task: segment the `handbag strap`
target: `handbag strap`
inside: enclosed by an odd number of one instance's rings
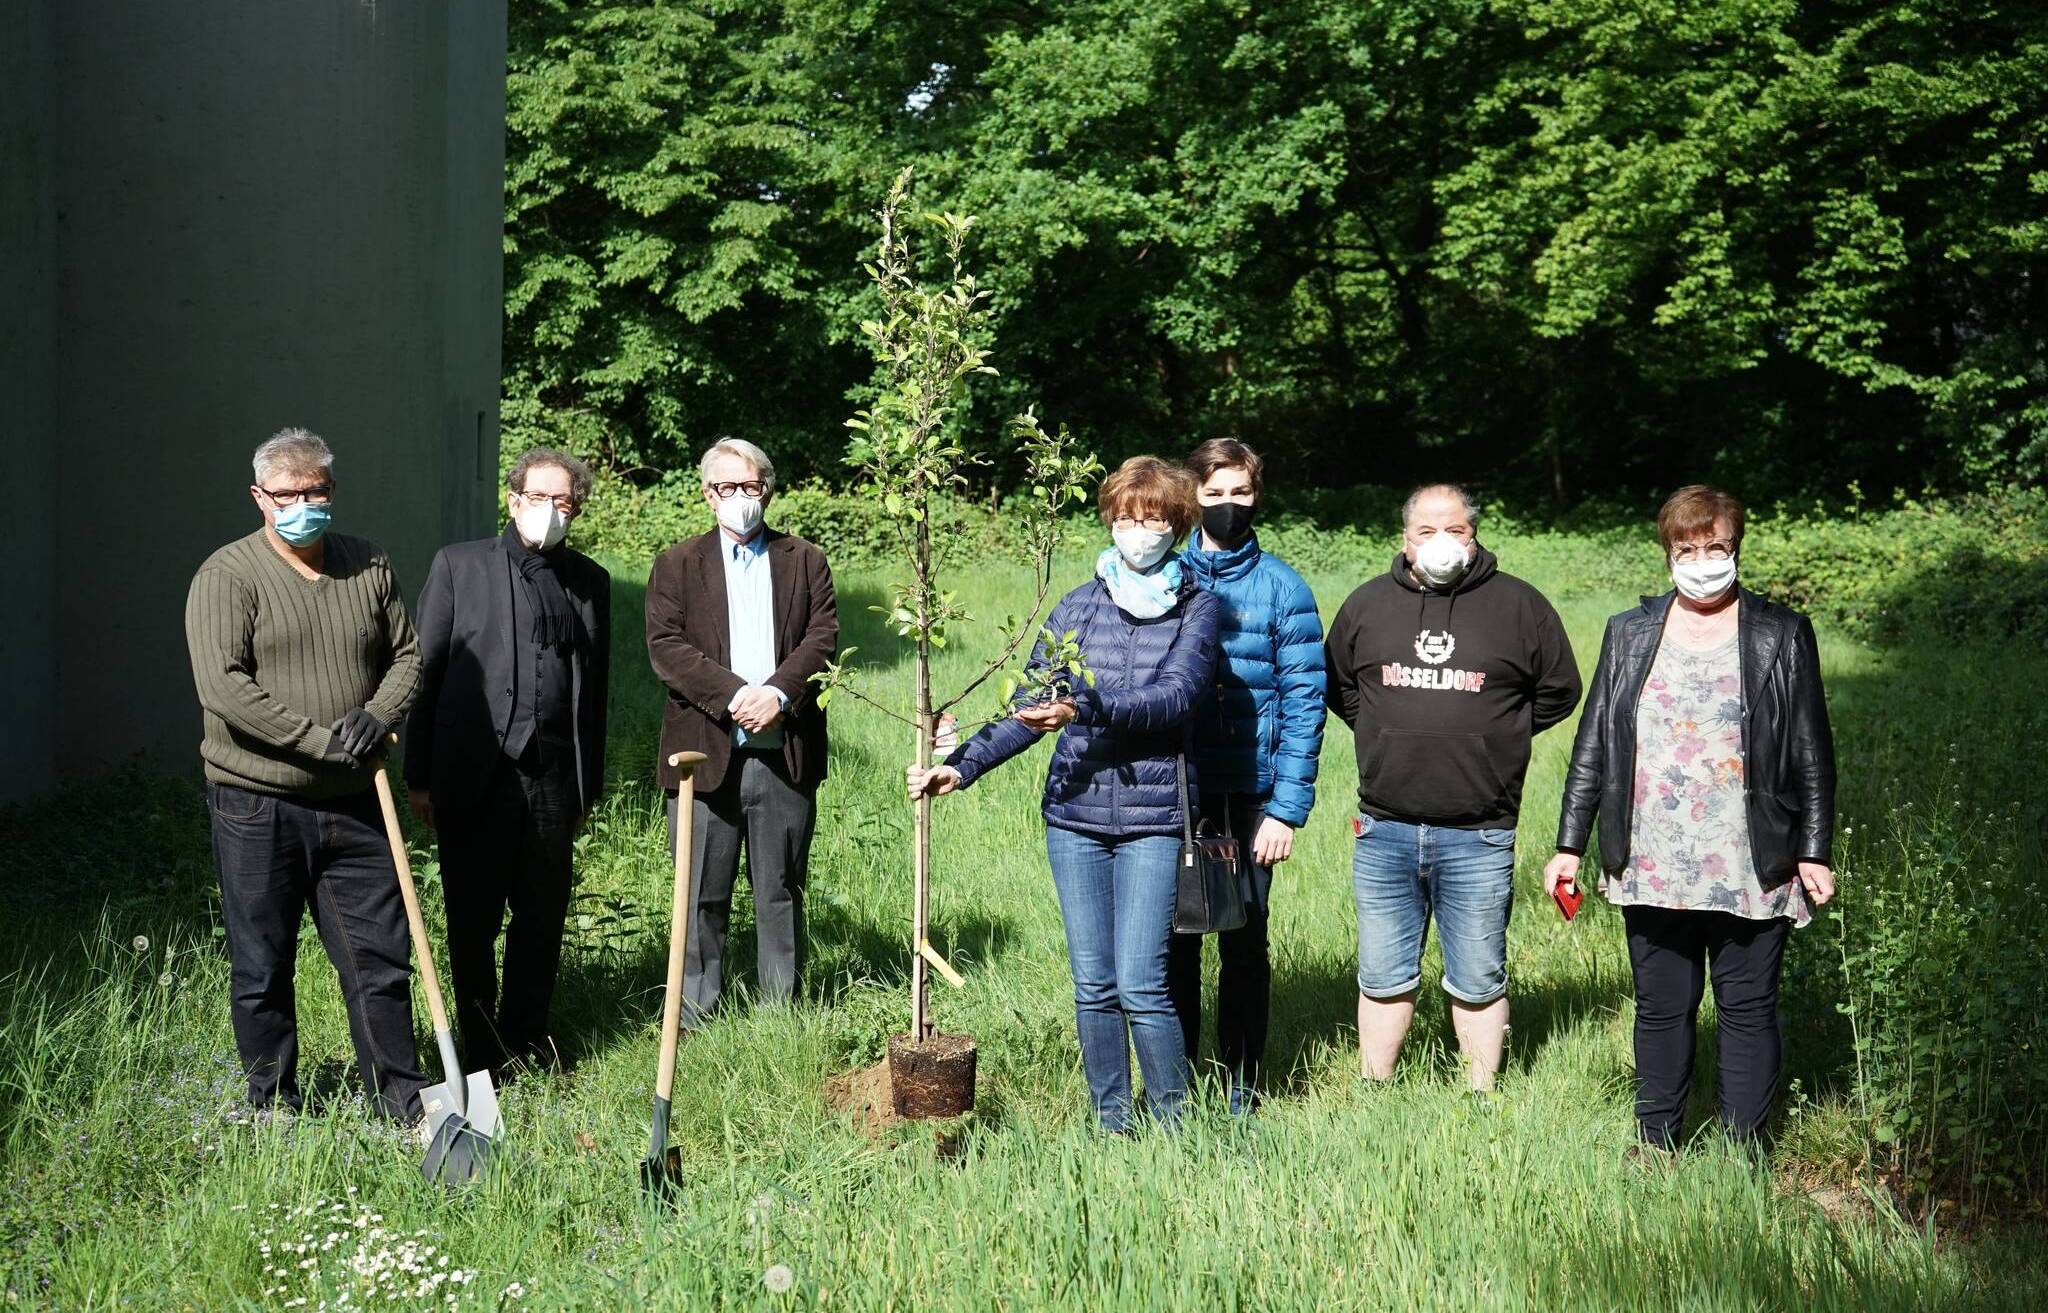
[[[1186,754],[1183,750],[1176,757],[1178,791],[1183,820],[1184,843],[1191,848],[1195,840],[1195,831],[1193,815],[1189,797]],[[1185,607],[1176,606],[1176,637],[1185,629]],[[1191,573],[1183,573],[1184,587],[1191,579]]]
[[[1183,753],[1176,756],[1177,778],[1180,804],[1183,815],[1184,842],[1191,847],[1194,842],[1194,824],[1189,799],[1186,758]]]

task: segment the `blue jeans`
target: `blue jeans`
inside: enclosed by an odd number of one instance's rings
[[[1419,985],[1430,916],[1434,914],[1441,939],[1445,992],[1466,1003],[1483,1006],[1506,994],[1506,930],[1512,903],[1515,831],[1511,829],[1455,829],[1359,816],[1353,863],[1354,894],[1359,926],[1359,991],[1370,999],[1391,999],[1410,993]]]
[[[1164,1124],[1176,1120],[1192,1075],[1167,981],[1179,840],[1170,836],[1141,836],[1113,840],[1047,826],[1047,852],[1062,913],[1074,985],[1077,1030],[1084,1069],[1100,1124],[1107,1131],[1123,1131],[1131,1122],[1130,1048],[1135,1046],[1151,1113]]]

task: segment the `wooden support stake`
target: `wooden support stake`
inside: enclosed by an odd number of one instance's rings
[[[918,955],[929,963],[952,987],[961,988],[965,985],[964,979],[927,940],[920,940],[917,947]]]

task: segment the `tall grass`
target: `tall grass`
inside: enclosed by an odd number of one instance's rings
[[[1705,1138],[1670,1172],[1630,1167],[1629,979],[1617,915],[1597,904],[1567,928],[1538,893],[1570,727],[1539,739],[1526,794],[1510,950],[1515,1014],[1509,1066],[1495,1098],[1466,1095],[1451,1068],[1443,1009],[1425,1005],[1399,1080],[1371,1091],[1356,1082],[1348,817],[1356,777],[1348,735],[1332,726],[1316,813],[1277,879],[1271,1097],[1253,1125],[1232,1124],[1212,1091],[1180,1134],[1105,1140],[1092,1130],[1072,1030],[1070,986],[1037,814],[1043,747],[939,807],[933,937],[968,983],[933,996],[938,1022],[981,1040],[982,1099],[954,1154],[939,1154],[930,1127],[902,1127],[875,1144],[825,1106],[825,1079],[878,1058],[901,1015],[909,905],[903,731],[854,705],[834,705],[834,748],[809,887],[809,987],[795,1006],[729,1010],[684,1045],[674,1120],[689,1182],[676,1209],[649,1212],[638,1197],[663,959],[668,877],[652,765],[658,695],[640,652],[640,562],[617,561],[612,790],[579,847],[580,892],[557,1010],[569,1071],[519,1080],[502,1094],[512,1138],[500,1172],[473,1190],[447,1195],[418,1180],[416,1150],[370,1119],[357,1090],[339,995],[310,926],[301,942],[300,1015],[314,1110],[287,1123],[233,1124],[237,1093],[202,807],[186,781],[120,780],[6,817],[0,844],[0,1298],[40,1307],[226,1308],[389,1295],[349,1263],[393,1273],[426,1245],[469,1279],[434,1289],[459,1307],[1802,1308],[2039,1307],[2048,1278],[2029,1236],[1994,1230],[1964,1245],[1903,1220],[1869,1169],[1900,1171],[1940,1193],[1941,1167],[2009,1175],[1976,1188],[2007,1200],[2040,1189],[2037,984],[1999,971],[2008,951],[2038,952],[2041,791],[2025,773],[1965,770],[1971,745],[2019,759],[2044,728],[2029,692],[2048,663],[2027,650],[1879,651],[1824,637],[1845,777],[1842,918],[1796,934],[1785,998],[1797,1090],[1775,1162],[1761,1170]],[[1504,562],[1558,597],[1583,665],[1595,657],[1601,618],[1633,596],[1595,583],[1604,550],[1547,538],[1496,541]],[[864,611],[883,581],[853,569],[840,578],[844,642],[885,663],[895,649]],[[1325,615],[1392,550],[1311,573]],[[1016,609],[1023,577],[988,565],[968,583],[978,610]],[[1957,691],[1940,664],[1960,661],[2000,681]],[[751,924],[741,898],[733,944],[742,971],[751,964]],[[1692,1119],[1711,1121],[1711,1081],[1701,1080]]]

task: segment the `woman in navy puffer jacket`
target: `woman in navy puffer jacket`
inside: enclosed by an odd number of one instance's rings
[[[1183,559],[1199,585],[1222,602],[1220,670],[1215,685],[1197,710],[1194,757],[1203,783],[1197,813],[1219,831],[1226,826],[1248,856],[1247,923],[1218,936],[1217,1049],[1228,1083],[1231,1112],[1250,1113],[1266,1043],[1271,986],[1268,920],[1274,866],[1290,857],[1294,832],[1306,822],[1312,803],[1326,713],[1323,633],[1314,596],[1297,572],[1262,549],[1250,526],[1262,482],[1262,461],[1254,450],[1234,438],[1206,441],[1189,456],[1188,467],[1198,482],[1202,526]],[[1168,975],[1190,1060],[1196,1055],[1201,1027],[1201,936],[1176,936]]]
[[[955,792],[1027,748],[1043,733],[1062,731],[1051,760],[1043,798],[1048,854],[1067,939],[1083,1064],[1097,1116],[1106,1131],[1127,1130],[1132,1116],[1130,1049],[1135,1046],[1153,1117],[1173,1122],[1189,1085],[1189,1062],[1167,982],[1178,852],[1183,830],[1179,769],[1189,747],[1193,713],[1212,686],[1218,650],[1218,599],[1199,589],[1171,545],[1192,527],[1198,512],[1192,474],[1152,457],[1134,457],[1103,483],[1098,501],[1115,542],[1097,560],[1096,578],[1060,599],[1046,624],[1057,635],[1072,630],[1096,682],[1050,704],[1025,706],[988,726],[930,771],[908,770],[910,797]],[[1030,663],[1044,666],[1042,645]]]

